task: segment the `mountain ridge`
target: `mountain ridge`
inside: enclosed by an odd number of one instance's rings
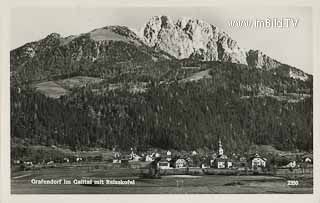
[[[126,26],[114,25],[106,26],[92,30],[86,33],[64,37],[57,33],[52,33],[40,40],[27,43],[15,49],[10,52],[11,71],[15,71],[16,67],[23,66],[28,66],[29,61],[33,60],[40,52],[50,51],[45,55],[50,55],[53,48],[53,56],[46,56],[50,58],[54,57],[57,58],[62,56],[55,56],[56,53],[70,51],[69,55],[75,56],[75,58],[67,59],[62,53],[63,60],[76,61],[86,61],[86,63],[94,62],[100,59],[106,59],[106,50],[109,45],[115,42],[125,44],[128,44],[123,47],[130,46],[131,50],[126,55],[129,60],[135,60],[133,52],[141,52],[142,55],[149,55],[147,60],[171,59],[175,58],[179,60],[189,58],[202,61],[215,61],[228,62],[247,65],[250,67],[262,69],[279,73],[287,77],[303,80],[307,80],[311,75],[299,69],[282,63],[270,57],[258,50],[245,50],[238,45],[237,41],[233,40],[229,35],[215,26],[197,18],[193,17],[184,17],[178,18],[175,22],[168,16],[161,15],[151,17],[142,27],[139,32]],[[119,62],[125,58],[113,57],[111,61]],[[114,47],[117,51],[121,51],[118,47]],[[63,66],[72,66],[73,61],[70,65],[66,64]]]

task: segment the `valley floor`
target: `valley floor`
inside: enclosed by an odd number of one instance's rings
[[[27,171],[13,172],[11,179],[11,193],[14,194],[249,194],[258,193],[262,194],[275,193],[295,194],[298,193],[313,193],[313,177],[295,177],[294,181],[298,181],[297,185],[288,186],[288,179],[282,177],[268,176],[231,176],[215,175],[193,176],[183,175],[163,176],[159,179],[153,179],[143,178],[137,175],[139,171],[138,169],[112,169],[102,170],[87,166],[69,166],[71,167],[51,168],[47,168],[36,171]],[[32,179],[37,180],[43,179],[48,180],[52,179],[56,180],[63,179],[72,181],[75,179],[79,180],[84,179],[91,180],[134,180],[134,185],[114,185],[108,184],[96,185],[72,184],[68,185],[64,184],[55,184],[47,185],[30,183]]]

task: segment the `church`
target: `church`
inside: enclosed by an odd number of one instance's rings
[[[211,160],[211,167],[220,169],[231,168],[232,166],[232,162],[224,153],[223,147],[222,144],[221,140],[219,137],[218,148],[218,155],[215,159]]]

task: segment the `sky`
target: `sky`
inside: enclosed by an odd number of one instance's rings
[[[92,8],[78,7],[59,7],[54,8],[36,7],[18,7],[11,10],[11,28],[10,39],[11,49],[16,48],[28,42],[41,39],[53,32],[58,33],[65,37],[71,35],[75,35],[88,32],[94,29],[110,25],[123,25],[135,29],[141,28],[145,22],[153,16],[160,15],[166,15],[175,20],[182,16],[195,17],[211,24],[228,33],[232,38],[238,42],[239,46],[245,49],[258,49],[273,58],[281,62],[301,69],[308,73],[313,73],[312,47],[312,12],[311,8],[305,7],[230,7],[117,7]],[[247,20],[253,23],[257,18],[258,20],[275,19],[280,20],[285,18],[291,18],[298,21],[296,27],[291,23],[289,28],[269,27],[260,28],[250,27],[236,27],[228,25],[231,20]]]

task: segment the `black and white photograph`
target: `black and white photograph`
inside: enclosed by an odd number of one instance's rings
[[[241,8],[237,6],[159,7],[144,6],[136,7],[53,7],[21,6],[10,9],[10,190],[13,195],[30,194],[314,194],[314,175],[313,86],[314,65],[313,54],[313,7],[289,6],[249,7]]]

